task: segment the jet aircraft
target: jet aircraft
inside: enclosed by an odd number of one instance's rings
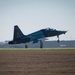
[[[19,25],[15,25],[14,28],[14,33],[13,40],[8,42],[8,44],[16,44],[25,43],[25,48],[29,47],[27,46],[27,42],[28,43],[32,41],[34,43],[38,43],[36,42],[40,41],[40,48],[43,48],[43,43],[41,39],[43,38],[50,37],[57,36],[58,40],[57,41],[59,44],[59,35],[64,34],[68,31],[62,31],[54,29],[46,28],[47,29],[42,29],[33,33],[26,35],[24,35],[18,26]]]

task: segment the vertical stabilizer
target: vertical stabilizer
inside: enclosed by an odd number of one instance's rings
[[[14,26],[14,33],[13,40],[14,40],[23,36],[24,36],[24,35],[18,26],[16,26],[18,25]]]

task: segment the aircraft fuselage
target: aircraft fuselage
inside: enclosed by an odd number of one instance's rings
[[[19,28],[16,28],[19,26],[15,26],[15,28],[17,32],[16,34],[15,32],[15,39],[14,39],[11,41],[9,41],[9,44],[13,44],[26,43],[33,41],[33,43],[37,43],[39,39],[48,37],[57,36],[62,35],[60,34],[65,34],[67,32],[65,31],[61,31],[53,29],[48,28],[46,29],[42,29],[33,33],[32,33],[28,35],[23,35],[23,34]],[[22,33],[19,33],[19,35],[18,35],[18,31]],[[20,37],[20,35],[21,35],[21,36]],[[16,37],[17,37],[17,38],[16,39]]]

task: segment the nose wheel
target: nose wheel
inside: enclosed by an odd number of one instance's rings
[[[59,36],[57,36],[58,40],[57,39],[58,44],[60,41],[59,40]]]

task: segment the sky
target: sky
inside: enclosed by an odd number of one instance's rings
[[[67,30],[68,32],[64,35],[60,35],[60,40],[75,40],[75,34],[74,36],[75,32],[75,0],[0,0],[0,41],[11,40],[13,39],[13,30],[15,25],[18,25],[24,34],[26,35],[41,29],[46,28],[53,28],[59,30]],[[56,40],[58,38],[56,37],[52,37],[48,39],[52,40]]]

